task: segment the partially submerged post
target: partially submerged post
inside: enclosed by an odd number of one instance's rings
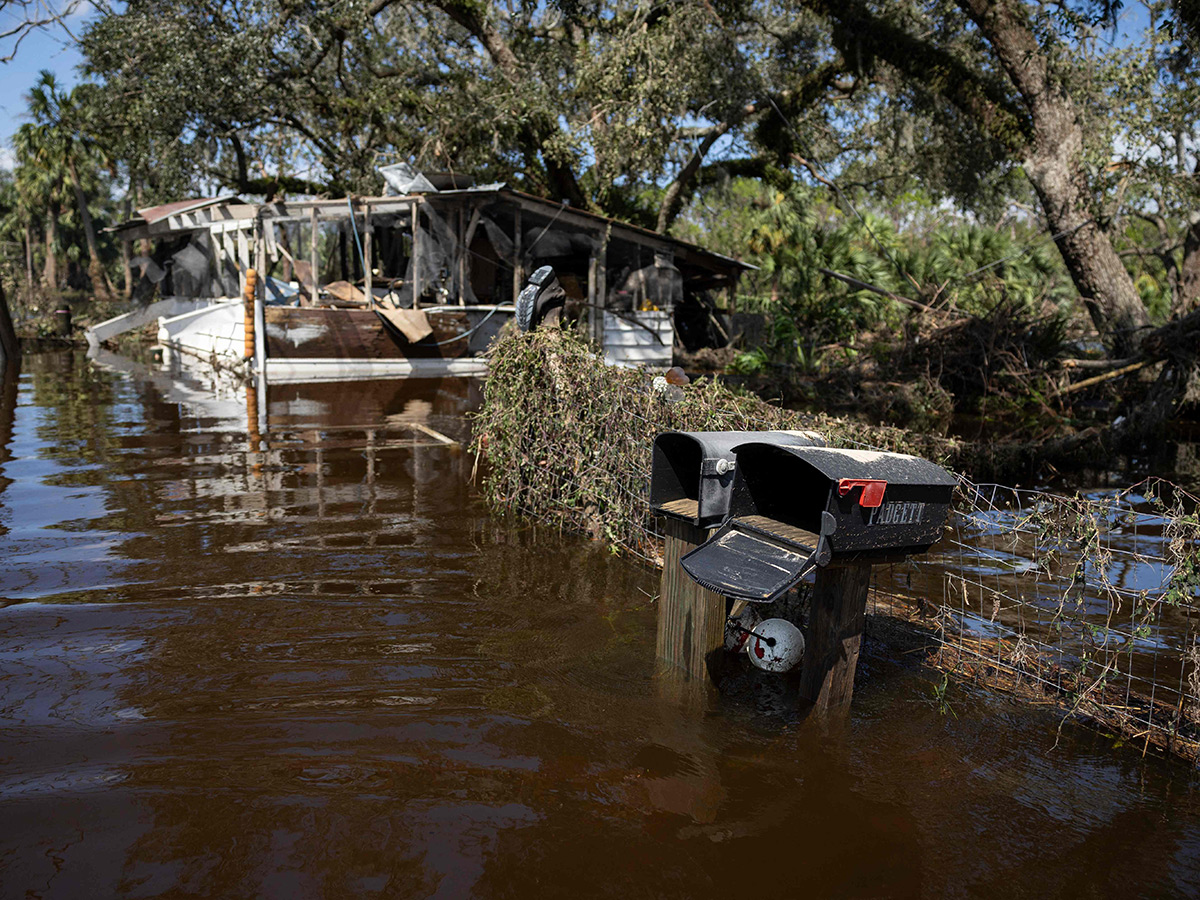
[[[801,670],[799,692],[802,697],[810,701],[817,712],[848,706],[852,698],[855,673],[861,645],[872,566],[868,561],[821,568],[816,573],[808,624],[807,654]]]
[[[243,290],[244,318],[244,358],[248,360],[254,358],[255,354],[255,300],[257,288],[257,271],[252,268],[247,270]]]
[[[19,356],[20,351],[19,344],[2,284],[0,284],[0,366],[4,366],[9,363],[15,362]]]
[[[705,677],[705,656],[722,642],[727,610],[725,596],[706,589],[690,579],[680,565],[680,559],[707,539],[708,531],[680,519],[668,518],[664,524],[664,554],[658,606],[656,653],[658,658],[695,678]]]

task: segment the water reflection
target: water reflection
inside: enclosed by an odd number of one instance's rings
[[[704,896],[769,888],[818,896],[1021,895],[1100,893],[1190,894],[1199,889],[1200,815],[1189,772],[1067,726],[1055,751],[1057,719],[1003,701],[952,690],[945,713],[910,660],[869,637],[856,704],[848,721],[822,728],[763,703],[715,696],[660,673],[653,658],[656,574],[586,542],[489,516],[468,486],[473,461],[461,443],[479,385],[457,381],[283,387],[249,399],[243,387],[171,377],[126,359],[98,368],[69,353],[29,357],[16,384],[6,379],[0,425],[0,693],[0,894],[54,896],[210,894],[240,896]]]

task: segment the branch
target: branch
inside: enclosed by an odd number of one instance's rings
[[[523,76],[521,63],[498,29],[485,16],[486,7],[475,0],[433,0],[433,4],[480,41],[503,77],[511,84],[517,85]],[[544,149],[549,137],[561,133],[558,124],[549,115],[536,113],[523,124],[520,133],[526,156],[540,156],[558,199],[564,199],[577,208],[589,209],[591,205],[583,194],[573,170]]]
[[[678,214],[682,207],[687,189],[695,177],[701,166],[706,155],[717,141],[731,130],[735,123],[731,120],[719,124],[710,131],[693,153],[690,159],[681,169],[669,186],[660,205],[656,228],[657,232],[664,233]]]
[[[859,61],[865,69],[876,59],[883,60],[922,90],[946,100],[970,118],[990,137],[1014,152],[1019,151],[1028,141],[1032,130],[1028,115],[994,82],[982,77],[978,70],[948,51],[881,17],[860,0],[800,0],[802,5],[834,23],[834,42],[846,60]]]
[[[96,6],[91,0],[69,0],[60,8],[56,10],[53,0],[0,0],[0,12],[15,23],[8,25],[0,33],[0,41],[15,39],[10,52],[0,57],[0,64],[6,64],[14,59],[24,38],[35,30],[56,25],[61,26],[74,41],[74,37],[66,27],[66,21],[71,17],[85,4]]]
[[[933,308],[922,303],[868,283],[823,267],[816,267],[818,271],[827,276],[843,282],[859,290],[865,290],[888,298],[924,312],[936,312]]]

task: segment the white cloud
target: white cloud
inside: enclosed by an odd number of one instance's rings
[[[12,171],[15,167],[16,160],[14,151],[10,148],[5,146],[0,146],[0,169]]]

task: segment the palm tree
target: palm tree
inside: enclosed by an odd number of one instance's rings
[[[14,141],[22,168],[32,164],[43,171],[42,186],[50,189],[43,195],[49,197],[57,186],[69,180],[85,236],[89,258],[89,274],[95,292],[108,296],[112,291],[101,261],[96,233],[80,175],[81,166],[96,167],[96,147],[88,135],[85,96],[79,86],[69,93],[60,92],[53,73],[43,70],[39,80],[29,93],[29,112],[34,122],[21,125]],[[57,238],[58,213],[61,209],[61,201],[56,208],[51,200],[47,222],[47,276],[57,281],[56,266],[52,264],[52,244]]]
[[[18,198],[18,210],[28,222],[39,216],[43,218],[42,227],[45,249],[42,279],[43,286],[51,291],[59,288],[58,245],[59,222],[63,208],[66,174],[61,155],[44,143],[45,134],[27,122],[19,127],[12,140],[18,164],[15,170],[15,182]]]

